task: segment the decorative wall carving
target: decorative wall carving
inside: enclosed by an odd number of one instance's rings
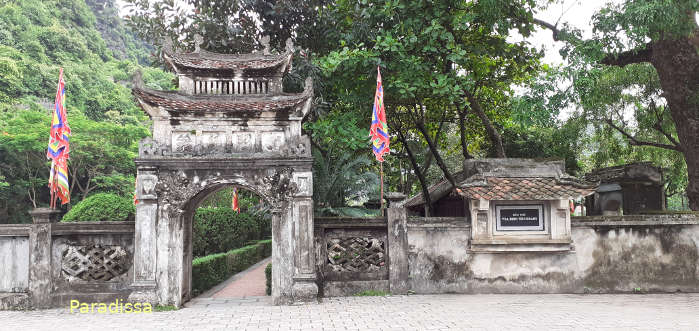
[[[200,138],[201,154],[222,154],[225,152],[226,132],[221,132],[212,131],[208,132],[202,132]]]
[[[284,134],[283,132],[267,132],[262,135],[262,148],[263,152],[278,152],[282,147],[285,143]]]
[[[255,141],[253,133],[247,132],[239,132],[233,134],[233,153],[252,153],[254,150],[254,145]]]
[[[161,171],[158,176],[158,180],[155,190],[160,200],[159,205],[168,206],[171,217],[177,217],[183,212],[186,203],[209,185],[216,184],[237,184],[252,189],[269,200],[270,204],[280,206],[289,201],[298,191],[297,185],[292,180],[293,170],[289,168],[274,168],[261,172],[257,170],[243,171],[233,178],[223,175],[219,172],[213,172],[207,175],[191,178],[183,171]]]
[[[63,276],[70,281],[77,279],[88,281],[108,281],[127,272],[130,266],[129,259],[129,254],[120,246],[112,246],[91,244],[89,245],[70,245],[63,251],[61,268]]]
[[[371,272],[378,271],[386,264],[385,255],[385,241],[378,238],[370,237],[351,237],[347,238],[328,238],[326,243],[327,247],[327,265],[332,271],[341,272]]]
[[[173,132],[172,139],[174,140],[172,141],[173,151],[176,153],[193,153],[194,135],[190,132]]]

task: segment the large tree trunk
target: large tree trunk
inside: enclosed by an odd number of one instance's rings
[[[655,68],[659,76],[664,98],[667,100],[676,129],[683,154],[687,165],[688,177],[687,195],[689,200],[689,207],[693,210],[699,210],[699,29],[695,29],[694,37],[677,40],[661,40],[653,43],[650,61]]]
[[[405,149],[412,167],[416,174],[419,180],[423,197],[424,202],[427,209],[427,213],[425,216],[433,215],[432,203],[431,200],[426,179],[420,168],[414,155],[410,149],[408,145],[407,140],[399,129],[397,131],[399,139],[403,145]]]

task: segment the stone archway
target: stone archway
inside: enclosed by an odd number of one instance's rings
[[[310,140],[301,133],[301,122],[310,109],[313,94],[312,81],[307,79],[303,94],[286,94],[281,91],[282,76],[290,65],[294,46],[288,42],[286,53],[273,55],[268,52],[242,55],[213,54],[199,48],[191,53],[176,53],[166,44],[163,48],[165,58],[179,78],[180,91],[157,91],[144,87],[139,74],[135,78],[133,93],[153,122],[153,137],[142,140],[139,146],[137,189],[136,228],[134,244],[134,278],[130,300],[135,301],[180,305],[190,298],[191,266],[191,220],[193,211],[203,197],[224,185],[237,185],[259,194],[273,206],[273,300],[277,304],[317,300],[313,237],[312,182],[312,162]]]

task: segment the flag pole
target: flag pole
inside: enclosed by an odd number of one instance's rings
[[[385,216],[384,209],[383,193],[384,189],[383,170],[383,162],[380,162],[380,204],[381,216]]]

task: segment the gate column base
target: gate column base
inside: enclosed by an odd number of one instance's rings
[[[292,288],[292,292],[293,300],[292,304],[318,304],[318,287],[314,276],[310,276],[308,277],[294,277],[294,284]]]
[[[156,287],[155,282],[149,282],[147,283],[135,283],[131,285],[132,291],[127,300],[132,303],[149,303],[154,306],[159,304],[159,299],[156,292]]]

